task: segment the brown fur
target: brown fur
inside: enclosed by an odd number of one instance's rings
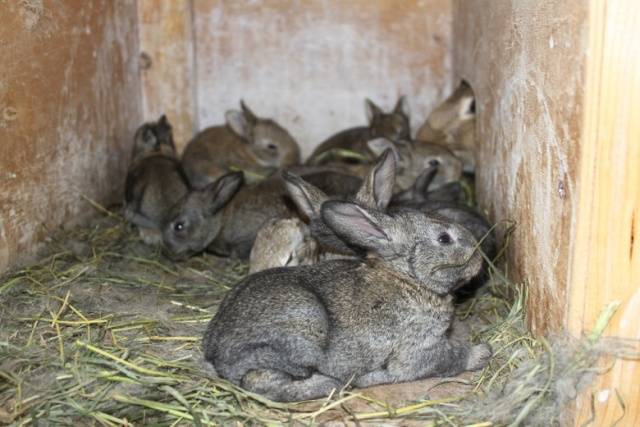
[[[424,124],[420,128],[416,137],[416,141],[441,144],[446,146],[450,149],[463,161],[465,171],[473,172],[475,168],[475,161],[473,153],[475,148],[475,98],[471,88],[464,80],[453,93],[435,109],[431,112]]]
[[[408,114],[405,110],[403,96],[398,101],[393,111],[386,113],[370,100],[366,100],[367,113],[369,120],[369,126],[352,128],[339,132],[323,142],[316,148],[307,162],[309,164],[321,164],[333,161],[341,161],[328,154],[333,150],[342,149],[357,153],[365,158],[365,163],[374,162],[377,155],[371,151],[367,145],[368,141],[375,138],[383,137],[395,141],[410,140],[410,126]]]
[[[274,172],[277,168],[296,164],[300,162],[300,152],[297,143],[286,130],[273,120],[257,117],[242,103],[242,111],[230,111],[226,112],[227,124],[210,127],[197,134],[188,144],[183,154],[182,164],[192,186],[201,189],[214,182],[217,178],[234,169],[245,171],[245,179],[251,181],[256,175],[265,176]]]

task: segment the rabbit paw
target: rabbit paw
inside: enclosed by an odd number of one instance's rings
[[[472,347],[469,352],[466,366],[466,370],[473,371],[478,370],[484,368],[487,364],[492,354],[492,349],[488,344],[484,343]]]

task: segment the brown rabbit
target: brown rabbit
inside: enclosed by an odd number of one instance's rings
[[[337,133],[319,145],[308,160],[306,164],[322,164],[341,161],[350,162],[372,163],[378,155],[372,152],[367,145],[368,141],[375,138],[383,137],[395,142],[406,141],[410,140],[410,123],[404,96],[400,97],[392,112],[386,113],[368,98],[365,103],[369,126],[351,128]],[[359,157],[356,159],[346,159],[334,156],[335,152],[341,149],[354,153]]]
[[[297,164],[300,162],[300,152],[297,142],[285,129],[273,120],[257,117],[241,100],[241,111],[231,110],[225,113],[226,124],[207,128],[196,135],[188,144],[182,156],[182,165],[193,188],[202,189],[212,183],[218,178],[231,170],[245,170],[245,179],[250,182],[257,176],[267,176],[280,167]]]
[[[162,222],[172,206],[186,194],[188,190],[187,182],[176,156],[171,126],[164,115],[157,122],[144,123],[135,133],[131,162],[126,179],[124,197],[124,217],[138,227],[142,238],[148,244],[161,243],[161,228]]]
[[[465,172],[471,172],[475,171],[475,159],[473,154],[475,146],[475,100],[473,92],[468,83],[462,81],[456,90],[434,110],[430,114],[425,122],[418,131],[416,138],[417,142],[426,142],[443,144],[453,151],[463,162]]]

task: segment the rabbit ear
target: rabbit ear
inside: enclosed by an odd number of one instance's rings
[[[401,202],[422,202],[428,199],[427,193],[430,185],[438,171],[438,167],[436,165],[430,166],[423,170],[411,187],[394,195],[392,200],[396,203]]]
[[[460,121],[466,121],[475,118],[475,100],[473,96],[467,96],[460,99],[458,106],[458,116]]]
[[[285,188],[297,207],[307,218],[311,219],[320,217],[320,210],[322,203],[328,200],[328,196],[321,190],[309,183],[299,176],[286,171],[282,171],[282,176],[285,182]]]
[[[381,224],[380,217],[384,216],[383,214],[371,212],[353,203],[334,201],[329,201],[324,203],[321,210],[322,218],[326,225],[334,231],[337,236],[349,244],[368,250],[380,251],[391,242]]]
[[[241,100],[240,103],[242,111],[245,116],[246,120],[251,124],[254,125],[258,120],[257,116],[254,114],[252,110],[248,107],[244,101],[245,100]]]
[[[381,108],[377,106],[374,102],[367,98],[365,101],[365,108],[368,121],[371,125],[376,120],[383,114],[384,114]]]
[[[405,96],[404,95],[399,97],[393,111],[396,114],[401,114],[405,116],[409,116],[409,112],[408,103]]]
[[[159,118],[158,123],[158,125],[164,128],[171,128],[171,126],[165,114],[164,114]]]
[[[395,180],[396,162],[391,149],[386,149],[370,171],[355,197],[355,201],[364,207],[372,209],[385,210],[391,199]]]
[[[202,190],[205,194],[207,206],[207,210],[210,214],[214,214],[225,206],[230,201],[240,188],[244,181],[244,177],[243,172],[232,172],[222,176],[219,179]]]
[[[237,110],[228,110],[225,114],[225,118],[227,126],[236,134],[244,140],[248,140],[251,134],[251,125],[242,112]]]

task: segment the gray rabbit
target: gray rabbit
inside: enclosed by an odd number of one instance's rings
[[[164,115],[156,122],[144,123],[135,133],[131,161],[126,178],[124,197],[124,217],[138,227],[142,238],[147,244],[154,244],[162,242],[161,229],[162,223],[173,205],[181,199],[188,191],[188,185],[176,155],[171,126]]]
[[[298,217],[295,207],[288,197],[282,178],[277,174],[255,184],[243,186],[243,172],[233,172],[224,175],[212,184],[200,190],[193,190],[182,198],[173,208],[167,217],[163,227],[163,242],[168,255],[175,259],[181,259],[205,250],[224,256],[232,256],[244,259],[249,258],[251,249],[260,229],[272,220]],[[316,170],[307,177],[332,195],[337,191],[339,195],[341,190],[337,184],[342,178],[332,178],[334,172],[321,172]]]
[[[350,383],[358,387],[414,380],[431,376],[452,376],[466,370],[477,370],[485,366],[492,352],[487,344],[471,345],[450,339],[449,332],[454,312],[451,293],[457,286],[477,274],[483,261],[475,249],[475,239],[463,226],[427,216],[420,211],[402,210],[391,215],[350,202],[327,201],[321,207],[321,219],[345,242],[366,252],[366,259],[326,261],[312,266],[270,269],[249,276],[233,288],[210,323],[204,337],[204,355],[221,376],[251,391],[262,394],[275,401],[296,401],[322,397]]]
[[[209,127],[196,135],[188,144],[182,156],[182,164],[192,186],[198,189],[202,189],[234,168],[247,172],[245,178],[252,180],[255,175],[264,176],[271,174],[279,167],[294,165],[300,162],[300,151],[297,143],[287,131],[274,120],[258,117],[241,100],[241,111],[231,110],[225,113],[226,125]]]
[[[429,188],[440,166],[434,165],[427,167],[410,188],[402,192],[391,195],[395,173],[395,164],[394,157],[388,148],[381,156],[355,194],[348,198],[366,207],[387,211],[393,214],[401,210],[411,209],[421,211],[433,216],[462,225],[469,231],[480,244],[480,248],[489,259],[493,259],[497,252],[497,240],[492,226],[483,214],[462,202],[463,193],[460,184],[456,182],[445,184],[433,190]],[[324,253],[346,256],[362,256],[361,251],[341,239],[325,224],[320,215],[320,206],[331,197],[304,179],[285,172],[284,177],[288,193],[298,208],[308,219],[311,234],[317,241]],[[488,274],[488,265],[485,260],[481,272],[466,284],[456,295],[470,294],[485,282]]]

